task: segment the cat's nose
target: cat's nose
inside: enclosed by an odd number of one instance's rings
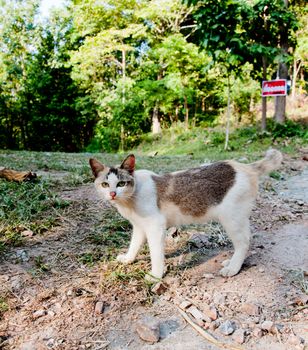
[[[110,194],[111,198],[114,199],[116,195],[116,192],[115,191],[111,191]]]

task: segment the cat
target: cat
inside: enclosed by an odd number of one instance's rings
[[[250,164],[245,164],[232,160],[222,161],[192,169],[174,172],[160,175],[148,170],[135,170],[135,157],[132,153],[118,167],[110,167],[101,163],[95,159],[89,160],[95,179],[94,183],[97,191],[103,198],[114,206],[123,217],[130,221],[133,227],[133,231],[130,244],[127,253],[117,257],[118,261],[126,264],[134,262],[140,249],[147,240],[149,248],[152,268],[148,279],[162,279],[164,272],[164,244],[165,232],[168,227],[195,223],[202,224],[210,220],[219,221],[225,229],[234,246],[234,253],[231,259],[223,263],[223,267],[219,272],[224,276],[234,276],[239,272],[248,251],[250,238],[249,216],[257,194],[259,177],[278,168],[282,161],[282,155],[278,150],[271,149],[266,152],[265,158]]]

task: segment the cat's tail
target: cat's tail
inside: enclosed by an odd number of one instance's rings
[[[277,150],[273,149],[269,149],[266,153],[265,157],[262,159],[256,162],[250,164],[253,168],[258,174],[259,176],[262,175],[266,174],[280,167],[283,157],[281,152]]]

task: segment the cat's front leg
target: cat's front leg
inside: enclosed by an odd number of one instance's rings
[[[147,229],[146,234],[147,239],[150,251],[152,269],[150,274],[146,278],[151,281],[155,281],[162,278],[164,273],[164,258],[165,236],[165,230],[163,226],[156,226]]]
[[[145,233],[142,229],[136,226],[133,226],[133,231],[131,240],[129,248],[126,254],[122,254],[118,255],[116,259],[120,262],[125,264],[129,264],[135,261],[137,255],[140,249],[145,242],[146,238]]]

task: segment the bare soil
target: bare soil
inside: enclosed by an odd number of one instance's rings
[[[88,238],[94,227],[104,219],[104,214],[112,210],[98,201],[92,185],[83,185],[75,189],[63,191],[60,196],[73,202],[60,218],[59,225],[41,236],[28,237],[24,246],[11,249],[0,263],[0,291],[9,301],[9,310],[4,313],[0,323],[0,348],[26,350],[57,349],[112,349],[156,349],[168,350],[185,349],[265,349],[276,350],[304,349],[308,342],[307,274],[308,270],[308,228],[307,211],[308,175],[306,161],[299,159],[286,158],[282,170],[283,180],[276,180],[266,177],[260,186],[260,193],[251,217],[252,242],[249,254],[241,271],[237,276],[230,278],[221,277],[218,273],[222,262],[232,254],[232,248],[216,226],[182,228],[167,237],[167,259],[168,271],[164,280],[165,290],[159,295],[150,291],[140,279],[134,277],[110,280],[110,271],[119,268],[117,264],[101,257],[99,262],[88,264],[79,258],[97,251],[97,245]],[[203,312],[206,305],[217,312],[216,319],[202,321],[190,318],[218,340],[216,344],[209,342],[184,321],[178,308],[183,301],[187,301]],[[159,322],[161,340],[153,345],[141,340],[136,332],[136,323],[145,315],[151,316]],[[223,335],[218,327],[229,319],[244,333],[244,344],[233,335]],[[127,276],[138,268],[145,269],[149,267],[148,254],[142,254],[137,263],[127,268]],[[264,328],[264,320],[274,323],[271,331]],[[215,238],[202,240],[199,235],[204,232]]]

